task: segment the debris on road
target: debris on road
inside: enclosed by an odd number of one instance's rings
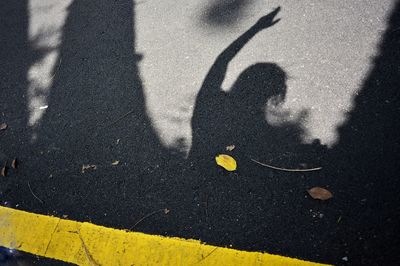
[[[327,200],[333,197],[333,194],[329,191],[326,189],[319,187],[314,187],[308,190],[308,194],[314,199],[323,200]]]
[[[235,149],[235,145],[230,145],[226,147],[226,150],[229,151],[233,151]]]
[[[322,167],[310,168],[300,169],[295,169],[283,168],[274,166],[259,162],[259,161],[252,159],[250,160],[260,165],[276,170],[284,171],[289,172],[304,172],[317,171],[322,169]]]
[[[118,160],[114,160],[111,164],[114,166],[118,165],[120,161]]]
[[[0,130],[4,130],[7,129],[8,125],[5,123],[1,123],[0,126]]]
[[[146,215],[140,219],[128,230],[132,230],[139,224],[144,220],[153,215],[161,212],[164,212],[165,216],[166,215],[171,211],[167,208],[163,208],[165,209],[160,209],[152,212]]]
[[[36,198],[39,202],[43,204],[44,202],[37,196],[36,195],[33,191],[30,185],[29,180],[28,183],[28,187],[30,191],[34,198]]]
[[[17,167],[18,163],[16,158],[12,160],[11,166],[13,169],[17,169]]]
[[[232,157],[228,155],[224,154],[221,154],[215,157],[215,158],[217,165],[221,166],[222,167],[228,171],[234,171],[237,169],[237,165],[236,160]]]
[[[97,166],[92,164],[83,164],[81,169],[81,173],[84,173],[91,170],[96,170],[97,168]]]
[[[7,167],[5,163],[1,170],[1,176],[5,177],[7,174]]]

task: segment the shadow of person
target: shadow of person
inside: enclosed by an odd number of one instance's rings
[[[286,85],[287,75],[281,67],[274,63],[257,63],[244,70],[233,85],[229,92],[224,92],[221,87],[229,63],[251,38],[259,32],[272,26],[280,20],[273,20],[279,11],[279,7],[269,14],[263,17],[247,31],[226,48],[217,58],[207,75],[198,94],[192,120],[192,146],[188,159],[201,168],[208,167],[213,163],[213,159],[216,154],[224,152],[227,145],[235,145],[235,153],[239,159],[244,156],[265,159],[265,153],[273,153],[274,146],[282,150],[296,143],[300,143],[301,129],[297,122],[288,122],[281,126],[272,126],[265,120],[265,111],[267,102],[280,105],[285,99],[287,89]]]
[[[264,145],[260,145],[260,141],[268,141],[268,139],[279,137],[274,135],[274,128],[265,120],[265,113],[266,103],[272,100],[276,104],[283,102],[286,96],[287,89],[286,84],[286,74],[284,70],[276,64],[272,63],[258,63],[249,67],[242,72],[227,95],[228,100],[231,106],[228,113],[232,117],[231,122],[227,129],[231,138],[225,139],[229,142],[221,142],[225,147],[234,143],[237,147],[237,153],[259,158],[265,152]]]
[[[23,196],[14,189],[14,198],[29,210],[44,213],[61,213],[80,221],[89,219],[95,223],[119,227],[130,228],[135,220],[156,209],[165,208],[162,194],[167,174],[166,165],[172,165],[173,157],[170,152],[161,142],[148,115],[139,66],[141,55],[136,53],[135,40],[135,21],[134,2],[128,0],[118,1],[102,1],[91,2],[74,0],[68,8],[68,14],[63,30],[62,42],[59,48],[60,66],[54,70],[54,77],[48,100],[48,108],[37,131],[37,142],[30,147],[30,152],[22,162],[20,173],[28,178],[13,186],[21,186],[27,193]],[[30,182],[31,188],[46,205],[32,199],[26,182]]]
[[[273,172],[266,168],[261,168],[249,159],[253,158],[267,161],[284,162],[286,166],[299,166],[300,160],[305,158],[304,154],[309,154],[314,145],[302,144],[301,139],[303,131],[299,121],[286,122],[279,126],[270,124],[265,118],[266,102],[277,105],[285,100],[287,89],[286,83],[287,75],[281,67],[274,63],[257,63],[250,66],[241,73],[229,92],[224,92],[221,87],[229,63],[240,50],[259,32],[276,24],[280,20],[275,18],[280,9],[278,8],[262,18],[233,42],[218,56],[207,75],[198,94],[192,119],[192,147],[188,155],[189,178],[185,182],[182,194],[186,193],[186,198],[192,200],[184,204],[187,210],[182,209],[182,221],[189,221],[191,231],[180,233],[186,236],[201,239],[206,242],[221,245],[231,244],[235,247],[250,250],[263,250],[268,249],[277,252],[281,245],[279,240],[287,229],[298,217],[292,214],[298,213],[300,201],[293,199],[293,194],[304,196],[304,179],[289,173]],[[228,172],[216,166],[214,159],[220,153],[230,154],[238,161],[238,169],[234,172]],[[236,145],[232,152],[226,150],[227,145]],[[286,156],[285,160],[278,160],[275,158]],[[192,204],[189,209],[188,204]]]
[[[4,162],[23,153],[27,142],[29,143],[31,131],[27,125],[29,124],[29,93],[28,89],[29,85],[28,75],[29,69],[32,65],[36,63],[46,55],[46,49],[41,49],[34,46],[34,41],[29,38],[29,1],[8,1],[3,1],[0,10],[0,31],[2,34],[0,41],[0,58],[1,62],[0,67],[0,105],[2,109],[0,119],[0,123],[4,122],[8,124],[7,134],[1,134],[0,155],[0,161]]]

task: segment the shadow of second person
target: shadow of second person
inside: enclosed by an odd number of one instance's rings
[[[45,208],[32,209],[36,211],[48,212],[52,210],[69,215],[72,219],[81,220],[89,219],[95,223],[128,228],[132,226],[132,221],[144,213],[165,207],[160,195],[166,176],[163,164],[172,164],[172,159],[168,150],[161,143],[148,115],[139,66],[141,55],[136,53],[135,40],[135,17],[134,2],[128,0],[118,1],[99,1],[93,2],[74,0],[68,8],[69,13],[63,28],[63,36],[60,48],[60,67],[55,70],[54,78],[49,97],[49,106],[38,131],[38,140],[31,149],[32,153],[26,160],[25,169],[30,169],[29,178],[34,190],[46,203]],[[35,206],[39,203],[27,201],[28,206]],[[35,167],[43,164],[47,167]]]

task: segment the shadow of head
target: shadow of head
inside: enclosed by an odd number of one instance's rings
[[[251,105],[251,107],[256,108],[264,107],[268,100],[273,100],[273,103],[277,104],[283,102],[286,96],[287,88],[286,84],[287,76],[284,70],[276,64],[272,63],[258,63],[249,67],[242,72],[232,87],[231,94],[234,98],[245,104]]]
[[[228,26],[237,22],[241,17],[244,10],[250,5],[253,0],[214,0],[212,4],[208,6],[204,12],[202,17],[202,21],[209,25],[218,26]]]

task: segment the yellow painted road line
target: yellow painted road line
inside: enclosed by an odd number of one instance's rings
[[[203,265],[286,265],[296,265],[301,266],[324,265],[291,258],[263,253],[241,251],[222,247],[218,247],[204,244],[199,241],[150,235],[104,227],[85,222],[79,222],[48,216],[35,214],[0,206],[0,246],[15,249],[37,255],[80,265],[102,265],[106,266],[121,265]]]

